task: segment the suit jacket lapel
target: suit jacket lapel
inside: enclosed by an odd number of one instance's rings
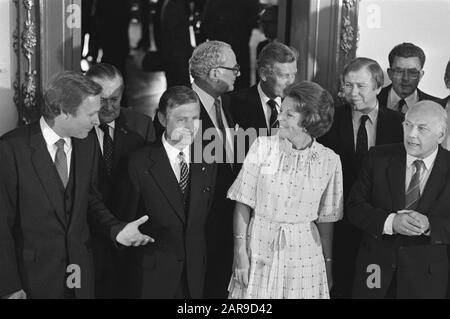
[[[385,110],[383,108],[379,107],[376,131],[376,139],[375,143],[376,145],[380,145],[387,144],[387,142],[386,142],[389,138],[390,137],[386,135],[392,131],[384,126],[387,123],[385,118],[386,114]]]
[[[390,193],[392,197],[392,209],[396,211],[405,208],[405,186],[406,164],[406,153],[403,146],[400,146],[398,152],[394,153],[390,160],[390,162],[387,171],[387,178],[389,181]]]
[[[268,129],[266,120],[265,115],[263,109],[264,106],[261,104],[261,99],[257,89],[257,85],[253,86],[249,92],[248,99],[249,110],[251,113],[251,117],[255,116],[256,117],[257,127],[255,128],[264,128]]]
[[[149,172],[152,176],[166,198],[182,222],[186,223],[186,218],[184,210],[184,204],[183,204],[181,191],[177,180],[174,174],[166,152],[161,142],[155,145],[150,155],[150,161]]]
[[[35,149],[32,154],[32,161],[33,165],[41,183],[42,187],[46,193],[49,200],[55,210],[57,218],[64,227],[66,227],[66,218],[63,203],[59,190],[60,186],[58,177],[55,173],[55,169],[45,141],[39,126],[39,122],[37,122],[30,126],[30,146]]]
[[[352,114],[350,106],[348,104],[343,106],[345,110],[341,119],[341,125],[339,126],[340,130],[339,134],[341,137],[341,142],[344,148],[344,153],[349,154],[355,154],[354,132],[353,129]]]
[[[449,168],[449,163],[446,162],[443,149],[439,146],[438,152],[435,161],[433,168],[430,174],[428,179],[424,190],[419,202],[418,209],[419,212],[425,214],[433,204],[435,200],[446,181],[447,172]]]

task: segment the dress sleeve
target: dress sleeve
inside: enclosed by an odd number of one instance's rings
[[[343,218],[343,181],[341,163],[339,158],[340,157],[336,156],[329,159],[331,166],[334,167],[331,171],[330,177],[327,185],[321,198],[319,205],[318,217],[317,222],[322,223],[331,222],[335,222]]]
[[[256,197],[257,183],[260,172],[261,163],[262,147],[261,138],[257,138],[252,145],[244,161],[238,176],[228,191],[227,196],[229,199],[237,201],[247,205],[253,209],[256,207]]]

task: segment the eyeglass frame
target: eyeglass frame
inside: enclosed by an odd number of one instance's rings
[[[228,70],[233,71],[234,74],[237,75],[240,73],[240,66],[241,65],[237,64],[233,67],[217,66],[217,68],[220,68]]]
[[[406,72],[407,77],[412,79],[416,79],[420,78],[422,71],[423,70],[418,70],[413,68],[409,69],[403,68],[389,68],[388,71],[391,72],[394,77],[398,77],[399,78],[403,76]]]

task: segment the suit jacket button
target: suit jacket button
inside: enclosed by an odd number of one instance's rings
[[[203,192],[209,192],[210,191],[210,187],[207,187],[203,189]]]
[[[202,167],[201,170],[204,171],[206,170],[206,167]]]

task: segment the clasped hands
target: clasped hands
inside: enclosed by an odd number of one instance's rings
[[[428,232],[430,228],[428,217],[416,211],[412,210],[399,210],[394,218],[392,226],[394,234],[396,233],[408,236],[419,236]]]
[[[135,247],[148,244],[149,242],[153,243],[154,239],[149,236],[143,234],[138,230],[139,226],[145,223],[150,218],[146,215],[134,221],[129,223],[120,231],[116,237],[116,241],[125,246],[133,246]]]

